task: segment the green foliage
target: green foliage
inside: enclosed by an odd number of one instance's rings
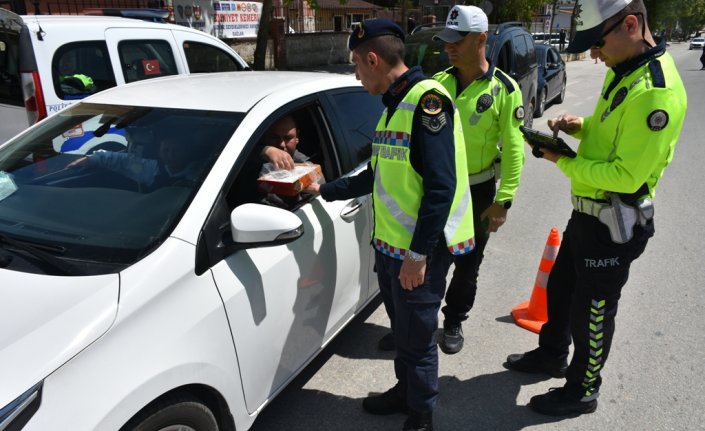
[[[490,23],[498,23],[508,21],[519,21],[527,23],[532,22],[535,12],[541,7],[553,3],[553,0],[488,0],[492,5],[492,10],[489,16]],[[470,5],[481,6],[486,0],[466,0],[466,4]]]
[[[684,31],[688,34],[694,31],[699,30],[705,26],[705,0],[644,0],[649,16],[649,24],[652,30],[663,30],[670,31],[678,22]]]

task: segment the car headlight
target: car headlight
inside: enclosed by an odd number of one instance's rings
[[[43,382],[40,382],[25,392],[7,405],[0,409],[0,431],[17,431],[21,430],[39,408],[41,401],[41,394]]]

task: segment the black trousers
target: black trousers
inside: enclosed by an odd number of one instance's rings
[[[479,271],[484,255],[484,250],[489,239],[488,220],[481,222],[480,216],[494,201],[496,190],[496,184],[494,178],[485,182],[471,186],[471,193],[473,209],[473,217],[475,237],[475,248],[469,253],[462,255],[454,256],[455,269],[446,294],[445,305],[442,309],[445,319],[449,322],[456,324],[466,320],[469,312],[473,308],[477,290],[477,282]]]
[[[574,344],[574,353],[567,370],[565,388],[569,396],[577,400],[587,401],[596,398],[602,380],[601,373],[609,354],[615,327],[615,318],[622,289],[627,281],[631,263],[641,255],[654,231],[653,221],[646,226],[635,226],[633,239],[623,245],[611,241],[608,228],[595,217],[574,211],[565,230],[558,254],[547,283],[547,302],[548,320],[542,327],[539,338],[539,345],[545,353],[558,357],[567,358],[571,339]]]
[[[430,412],[435,409],[438,397],[438,354],[435,334],[438,327],[438,311],[445,292],[446,278],[451,262],[451,256],[444,244],[440,244],[432,254],[428,256],[424,284],[411,291],[402,289],[399,278],[402,261],[387,256],[377,251],[374,255],[380,291],[386,311],[390,319],[396,348],[394,363],[395,374],[402,388],[406,393],[407,405],[413,410],[419,412]]]

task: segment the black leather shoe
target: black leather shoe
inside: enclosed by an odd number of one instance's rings
[[[400,385],[398,384],[392,388],[381,394],[369,396],[363,399],[362,405],[364,410],[371,414],[378,415],[389,415],[399,413],[407,413],[407,408],[405,398],[405,394],[401,389]]]
[[[444,326],[442,334],[439,340],[439,347],[444,353],[449,355],[457,353],[461,351],[464,344],[464,340],[462,326],[460,323],[454,323],[446,321],[444,321]]]
[[[390,332],[382,337],[378,342],[378,348],[383,351],[394,351],[396,348],[394,341],[394,337],[392,332]]]
[[[568,361],[564,358],[558,359],[546,354],[539,348],[536,349],[522,354],[512,354],[507,357],[506,367],[511,370],[529,373],[544,373],[556,378],[561,378],[565,376]]]
[[[433,431],[432,416],[432,412],[420,412],[410,411],[408,417],[403,426],[403,431]]]
[[[597,407],[597,399],[593,399],[589,401],[582,401],[573,399],[568,396],[564,388],[552,388],[546,393],[532,397],[529,403],[530,407],[537,412],[545,415],[556,416],[578,415],[582,414],[591,413],[595,411]]]

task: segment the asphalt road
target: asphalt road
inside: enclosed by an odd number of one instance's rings
[[[541,378],[507,371],[501,366],[508,354],[534,349],[538,335],[515,326],[508,312],[517,304],[529,298],[548,234],[554,225],[562,232],[570,213],[569,182],[553,164],[527,155],[522,183],[507,223],[490,241],[481,272],[477,302],[465,326],[465,348],[455,356],[440,355],[440,403],[433,419],[436,430],[705,430],[705,405],[701,391],[705,384],[705,276],[702,270],[705,233],[702,198],[705,194],[703,177],[705,122],[701,119],[705,108],[705,71],[700,71],[699,51],[688,51],[687,44],[674,44],[668,49],[676,59],[689,94],[688,115],[675,156],[656,192],[656,233],[643,256],[633,265],[630,280],[623,290],[613,348],[605,368],[597,412],[571,419],[544,417],[526,407],[530,397],[562,384],[562,380]],[[375,417],[364,413],[360,401],[370,392],[381,392],[394,385],[392,354],[376,350],[377,340],[388,331],[388,321],[382,307],[376,305],[346,328],[307,369],[261,413],[252,430],[258,431],[295,430],[400,430],[404,416]],[[563,104],[550,106],[542,119],[535,120],[534,127],[546,131],[546,119],[564,112],[586,115],[592,112],[606,68],[589,60],[568,63],[568,94]],[[351,71],[349,67],[332,67],[336,70]]]

